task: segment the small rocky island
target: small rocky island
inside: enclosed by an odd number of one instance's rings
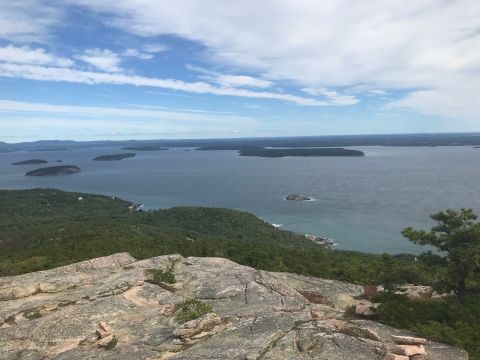
[[[30,171],[25,174],[27,176],[51,176],[68,175],[78,173],[82,170],[78,167],[73,165],[63,165],[61,166],[54,166],[41,168]]]
[[[12,163],[12,165],[28,165],[37,164],[48,163],[48,161],[41,159],[28,159],[30,160],[25,160],[17,162]]]
[[[135,157],[137,155],[134,153],[121,153],[123,154],[118,154],[104,155],[98,156],[92,159],[92,160],[97,161],[114,161],[121,160],[127,158]]]
[[[293,194],[292,195],[288,195],[284,198],[287,200],[292,201],[309,201],[313,200],[309,197],[303,195]]]

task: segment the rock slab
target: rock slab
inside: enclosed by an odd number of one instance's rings
[[[162,256],[138,261],[125,252],[45,271],[10,277],[0,278],[0,359],[51,359],[55,360],[74,359],[193,359],[202,360],[225,359],[240,360],[251,359],[274,360],[308,359],[331,360],[381,360],[388,357],[393,360],[404,360],[390,350],[401,346],[405,353],[421,355],[418,349],[424,347],[431,360],[467,360],[468,356],[462,349],[429,341],[424,344],[394,344],[415,335],[367,319],[349,320],[344,315],[346,309],[359,302],[354,298],[363,292],[361,287],[346,283],[286,273],[271,273],[240,265],[223,258],[185,258],[179,255]],[[183,324],[175,317],[184,302],[195,298],[208,305],[208,313]],[[165,286],[148,282],[148,269],[168,269],[172,264],[176,283]]]

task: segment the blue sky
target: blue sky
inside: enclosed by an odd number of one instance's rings
[[[246,0],[241,2],[180,0],[174,1],[150,0],[17,0],[0,2],[0,141],[14,142],[44,139],[132,139],[270,136],[467,131],[480,131],[480,2],[471,0],[447,1],[420,0],[406,3],[398,0],[359,2],[340,0],[322,2],[306,0]]]

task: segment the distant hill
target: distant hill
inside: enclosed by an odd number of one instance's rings
[[[102,141],[90,141],[80,142],[69,140],[46,140],[11,144],[5,143],[0,143],[0,151],[34,150],[67,148],[72,149],[98,147],[122,147],[128,150],[138,150],[138,148],[159,150],[163,148],[180,147],[193,147],[198,148],[213,147],[237,150],[246,147],[268,147],[289,148],[312,147],[339,147],[362,146],[480,146],[480,133],[435,133],[433,134],[400,134],[356,135],[311,136],[289,137],[238,138],[220,139],[190,139],[170,140],[166,139],[148,140]]]

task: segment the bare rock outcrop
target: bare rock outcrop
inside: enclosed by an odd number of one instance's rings
[[[271,360],[278,359],[363,360],[401,359],[423,356],[418,349],[423,349],[432,360],[469,359],[464,351],[454,347],[417,338],[413,334],[365,319],[352,320],[345,317],[345,310],[360,303],[355,298],[363,292],[362,287],[342,282],[284,273],[270,273],[243,266],[222,258],[187,258],[177,255],[163,256],[137,261],[128,254],[122,253],[49,270],[12,277],[0,278],[0,359],[176,359],[254,359]],[[206,313],[189,314],[184,323],[178,315],[186,302],[193,300],[202,304]],[[172,269],[176,282],[167,284],[149,277],[154,269]],[[405,353],[414,355],[399,355],[400,349]]]

